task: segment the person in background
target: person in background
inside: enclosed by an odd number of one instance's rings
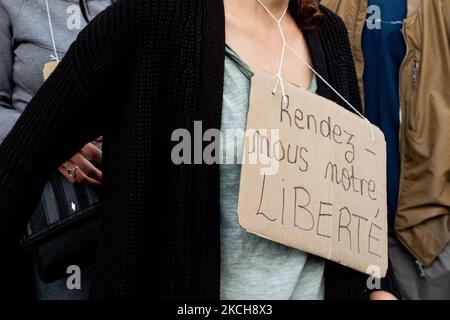
[[[320,2],[342,17],[348,29],[355,61],[360,88],[363,94],[364,110],[369,120],[380,127],[386,136],[387,148],[388,205],[390,228],[390,258],[404,299],[450,299],[450,133],[450,91],[447,86],[450,78],[450,0],[324,0]]]
[[[45,78],[43,72],[44,68],[63,58],[66,52],[81,30],[86,26],[87,22],[112,3],[111,0],[38,0],[31,1],[21,0],[0,0],[0,143],[3,141],[31,100],[44,82]],[[97,186],[101,185],[101,172],[89,160],[95,160],[101,163],[101,151],[94,144],[89,143],[70,159],[59,167],[59,171],[71,182]],[[83,274],[82,290],[69,290],[66,286],[66,277],[49,283],[42,280],[34,267],[33,274],[35,286],[31,285],[30,295],[37,299],[81,299],[87,296],[88,289],[88,274]],[[17,271],[21,268],[27,268],[29,264],[35,265],[36,261],[29,263],[28,258],[21,258],[15,264],[11,260],[9,265],[12,272]],[[68,170],[77,167],[76,175],[70,175]],[[22,273],[20,277],[12,277],[10,273],[6,279],[25,278]],[[26,254],[17,253],[18,259]],[[48,204],[56,207],[58,204]]]

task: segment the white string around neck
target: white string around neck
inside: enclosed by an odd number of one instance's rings
[[[51,56],[53,60],[56,60],[57,62],[61,62],[60,61],[56,47],[53,29],[53,26],[50,11],[48,0],[45,0],[47,13],[49,26],[52,43],[53,48],[54,52],[54,55]]]
[[[280,17],[281,18],[276,18],[268,8],[259,0],[257,0],[265,11],[272,17],[277,24],[278,30],[279,30],[282,41],[282,51],[279,64],[278,71],[276,75],[277,80],[276,81],[275,87],[273,91],[274,95],[280,83],[283,99],[286,99],[285,89],[284,85],[284,81],[282,75],[282,70],[284,63],[286,47],[287,44],[285,36],[282,28],[281,23],[286,15],[287,11],[288,11],[288,7],[286,8]]]
[[[363,119],[368,123],[371,133],[372,143],[376,142],[372,123],[360,112],[346,99],[327,81],[290,45],[287,43],[281,23],[285,16],[288,10],[288,6],[284,11],[280,18],[276,18],[274,14],[260,1],[262,0],[256,0],[261,6],[271,17],[277,24],[280,34],[282,41],[282,52],[279,67],[276,76],[277,79],[273,93],[275,93],[280,83],[283,99],[286,99],[285,89],[284,84],[284,80],[282,76],[282,71],[284,63],[285,57],[286,48],[292,51],[297,58],[304,64],[319,78],[340,98],[354,111]]]

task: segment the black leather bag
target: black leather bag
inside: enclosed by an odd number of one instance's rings
[[[91,264],[94,256],[97,238],[99,232],[102,207],[102,197],[100,188],[90,187],[85,187],[68,182],[65,177],[57,172],[46,185],[40,201],[27,227],[21,242],[23,247],[32,250],[40,276],[43,281],[50,282],[65,276],[67,267],[74,264],[81,266]]]

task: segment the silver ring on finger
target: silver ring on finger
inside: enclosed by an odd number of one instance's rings
[[[67,170],[67,175],[68,173],[69,177],[74,178],[76,177],[76,174],[79,169],[79,168],[80,167],[76,166],[72,168]]]

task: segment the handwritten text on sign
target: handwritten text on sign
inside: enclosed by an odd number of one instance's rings
[[[369,123],[331,101],[285,82],[287,99],[283,100],[280,93],[272,94],[275,77],[264,74],[257,74],[253,77],[247,126],[247,131],[251,133],[245,141],[238,210],[240,224],[247,231],[294,248],[329,259],[365,273],[373,266],[379,267],[380,276],[384,276],[387,268],[387,218],[386,195],[386,153],[385,140],[381,131],[374,126],[375,141],[373,143]],[[254,162],[256,153],[261,158],[276,160],[278,164],[275,172],[264,170],[264,162]]]

